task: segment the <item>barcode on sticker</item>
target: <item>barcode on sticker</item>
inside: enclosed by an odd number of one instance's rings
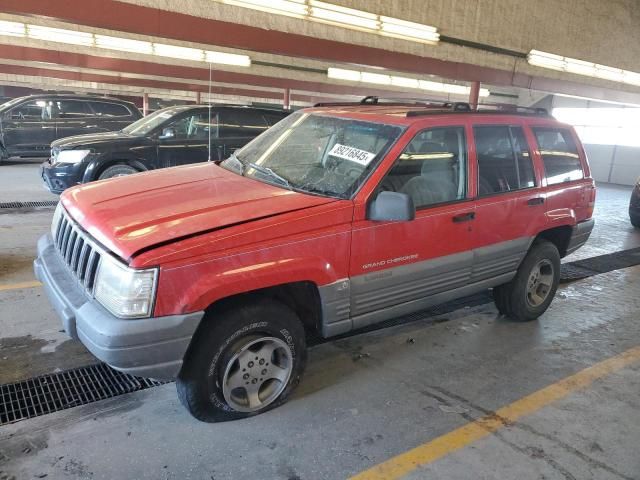
[[[339,144],[335,144],[329,153],[329,155],[341,158],[347,160],[355,162],[364,166],[367,166],[375,157],[374,153],[369,152],[352,147],[347,146]]]

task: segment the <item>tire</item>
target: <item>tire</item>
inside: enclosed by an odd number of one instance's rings
[[[106,169],[99,175],[98,180],[102,180],[117,177],[138,173],[138,170],[131,166],[122,164],[120,164],[111,166]]]
[[[286,401],[300,381],[306,364],[305,330],[296,314],[286,306],[276,301],[263,301],[224,310],[212,318],[205,317],[190,346],[176,383],[179,399],[195,419],[206,422],[221,422],[253,416],[277,407]],[[255,392],[252,403],[249,399],[249,391]],[[265,378],[269,375],[278,376],[280,380]]]
[[[630,221],[633,227],[638,228],[640,228],[640,217],[630,217]]]
[[[548,241],[535,241],[519,267],[515,277],[509,282],[494,288],[493,293],[494,301],[500,313],[516,321],[528,321],[535,320],[545,312],[551,303],[558,287],[560,275],[560,257],[557,247]]]
[[[509,312],[506,297],[506,293],[508,292],[508,288],[507,288],[509,284],[505,284],[493,288],[493,297],[494,303],[498,311],[502,315],[509,316]]]

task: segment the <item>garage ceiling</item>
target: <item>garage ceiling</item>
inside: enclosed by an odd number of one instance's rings
[[[489,101],[530,104],[540,98],[539,92],[552,92],[640,104],[640,87],[531,66],[527,62],[525,53],[533,47],[574,57],[639,71],[637,50],[640,43],[638,16],[631,8],[633,1],[608,2],[610,18],[619,19],[617,32],[603,32],[610,20],[598,18],[598,28],[584,42],[576,32],[581,23],[584,28],[600,2],[591,1],[563,5],[548,0],[537,2],[512,1],[508,3],[488,0],[469,8],[469,2],[440,0],[383,2],[339,1],[341,5],[437,27],[441,40],[438,45],[400,39],[227,4],[225,0],[165,0],[160,10],[152,0],[68,0],[64,2],[42,2],[38,0],[0,0],[0,20],[79,31],[86,35],[103,35],[141,42],[155,42],[178,50],[174,58],[66,43],[62,37],[0,35],[0,81],[5,84],[41,85],[48,82],[52,88],[85,89],[95,88],[132,93],[147,92],[177,97],[207,93],[210,73],[214,97],[262,101],[279,101],[285,89],[291,89],[293,104],[305,104],[331,99],[359,97],[366,95],[398,95],[409,91],[416,96],[465,98],[398,86],[329,79],[326,69],[334,67],[426,81],[466,85],[477,79],[493,93]],[[211,73],[207,61],[183,60],[190,51],[178,49],[183,47],[249,56],[251,67],[213,64]],[[610,42],[625,35],[636,40],[607,59],[599,52]],[[552,35],[564,38],[564,44],[549,40]],[[530,18],[540,19],[534,25]]]

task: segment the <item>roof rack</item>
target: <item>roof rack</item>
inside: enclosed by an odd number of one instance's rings
[[[437,100],[409,97],[390,97],[368,96],[359,101],[347,102],[324,102],[315,104],[314,107],[348,106],[369,105],[400,106],[423,106],[427,107],[436,106],[451,105],[451,102],[444,102],[441,100]]]
[[[434,114],[440,114],[444,112],[457,113],[479,113],[483,114],[500,113],[507,113],[525,115],[546,116],[550,116],[549,112],[544,108],[534,107],[522,107],[510,104],[501,104],[497,103],[481,104],[474,110],[468,102],[454,102],[417,98],[408,98],[368,96],[357,102],[328,102],[315,104],[314,107],[360,106],[371,105],[398,106],[426,107],[424,110],[411,110],[406,113],[406,117],[411,117]],[[390,100],[382,102],[379,100]]]

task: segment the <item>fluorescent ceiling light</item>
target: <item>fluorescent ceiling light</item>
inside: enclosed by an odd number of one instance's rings
[[[94,44],[93,34],[85,32],[34,25],[27,25],[27,34],[30,38],[55,42],[66,43],[76,45],[90,46]]]
[[[118,37],[79,31],[41,26],[0,20],[0,36],[17,36],[59,43],[64,43],[151,55],[155,55],[177,59],[247,67],[251,67],[251,58],[246,55],[212,51],[206,51],[201,49]]]
[[[566,64],[565,71],[581,75],[588,76],[595,76],[596,68],[594,63],[571,59],[567,59]]]
[[[596,68],[595,75],[596,77],[616,82],[623,82],[625,78],[624,70],[605,66],[597,65]]]
[[[614,82],[640,86],[640,73],[594,63],[582,60],[575,59],[537,50],[531,50],[527,57],[528,63],[532,65],[555,70],[596,78],[600,78]]]
[[[448,94],[469,96],[470,92],[470,87],[462,85],[444,83],[399,76],[391,76],[383,74],[336,68],[330,67],[327,72],[328,77],[334,79],[348,81],[369,83],[381,85],[385,85],[423,90]],[[481,88],[479,92],[479,97],[486,97],[490,95],[490,91],[485,88]]]
[[[419,79],[410,78],[406,77],[392,76],[391,79],[391,84],[394,86],[406,88],[419,88]]]
[[[4,21],[0,21],[0,35],[13,36],[18,37],[22,37],[26,36],[26,26],[24,23],[18,22]]]
[[[248,67],[251,65],[251,59],[249,56],[222,52],[209,51],[205,51],[205,61],[212,63],[230,65]]]
[[[330,67],[327,72],[329,78],[341,80],[352,81],[361,81],[361,75],[359,71],[350,70]]]
[[[535,50],[531,50],[527,57],[529,63],[533,65],[556,70],[564,71],[566,66],[565,57]]]
[[[148,54],[153,54],[153,45],[151,42],[129,39],[95,34],[95,46],[101,48],[137,53]]]
[[[248,8],[272,13],[298,17],[305,17],[308,13],[308,8],[305,0],[270,0],[266,1],[262,0],[219,0],[221,3]]]
[[[179,59],[197,61],[204,61],[204,51],[200,49],[171,45],[155,43],[153,45],[155,55]]]
[[[439,41],[439,35],[436,28],[412,22],[408,22],[390,17],[380,16],[381,24],[381,34],[384,35],[399,38],[409,38],[416,41],[420,41],[428,43],[435,43]]]
[[[215,0],[221,3],[272,13],[300,18],[311,21],[330,24],[349,29],[363,31],[410,41],[432,44],[436,44],[439,40],[439,35],[435,27],[385,16],[357,9],[349,8],[318,0]]]
[[[391,77],[388,75],[374,73],[366,72],[361,72],[361,77],[360,81],[367,83],[370,83],[382,85],[391,85]]]
[[[313,0],[309,1],[310,6],[309,15],[312,19],[342,26],[346,26],[350,28],[358,27],[368,30],[377,30],[379,26],[378,16],[370,13],[339,6],[324,2]]]

